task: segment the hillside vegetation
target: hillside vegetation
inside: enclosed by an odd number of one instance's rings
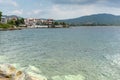
[[[0,23],[0,28],[6,29],[9,28],[13,28],[13,26],[9,24],[4,24]]]
[[[120,16],[116,16],[111,14],[93,14],[95,15],[84,16],[76,18],[63,20],[57,20],[61,22],[62,21],[63,21],[71,25],[76,25],[76,26],[80,25],[85,26],[83,25],[88,26],[90,26],[88,25],[93,26],[103,26],[101,25],[105,26],[109,26],[114,25],[112,26],[116,25],[114,26],[120,25]]]

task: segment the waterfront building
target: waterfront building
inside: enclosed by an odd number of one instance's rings
[[[48,26],[48,28],[50,24],[51,26],[53,23],[53,19],[40,19],[30,18],[26,18],[25,20],[24,18],[25,25],[32,28],[37,27],[37,28],[40,27],[44,27]]]
[[[47,24],[49,29],[50,28],[54,27],[53,22],[55,20],[51,19],[47,19]]]

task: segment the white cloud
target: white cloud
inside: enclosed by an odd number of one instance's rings
[[[11,4],[16,7],[19,5],[16,3],[17,2],[12,1]]]
[[[0,5],[11,5],[15,7],[19,6],[18,5],[17,2],[16,2],[13,0],[0,0]]]
[[[97,4],[92,4],[88,5],[62,5],[62,8],[61,5],[53,5],[53,7],[46,11],[46,15],[45,16],[56,19],[66,19],[79,17],[89,15],[103,13],[113,14],[118,15],[120,14],[120,9],[118,8],[105,6],[101,6]]]
[[[118,8],[105,6],[101,6],[97,4],[92,4],[88,5],[62,5],[62,8],[61,5],[54,5],[46,9],[40,9],[32,10],[28,12],[26,12],[26,16],[28,17],[39,18],[46,18],[61,19],[67,19],[79,17],[88,15],[102,13],[106,13],[118,15],[120,14],[120,9]]]
[[[42,11],[39,9],[35,10],[34,9],[33,14],[38,14]]]
[[[41,15],[43,10],[39,9],[34,10],[28,11],[27,10],[26,15],[29,17],[34,17],[35,19],[36,16]],[[37,18],[38,18],[39,17],[37,17]]]
[[[60,5],[54,5],[51,9],[46,12],[47,13],[49,13],[46,15],[51,15],[52,18],[59,19],[65,19],[79,17],[84,15],[88,15],[94,13],[95,12],[95,8],[94,10],[95,7],[92,5],[88,6],[90,7],[86,6],[81,5],[83,6],[80,5],[68,6],[63,7],[65,6],[61,7]]]
[[[23,14],[23,10],[15,10],[10,14],[21,15]]]

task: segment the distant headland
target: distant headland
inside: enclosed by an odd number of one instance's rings
[[[58,21],[67,23],[68,24],[72,26],[120,26],[120,16],[118,16],[110,14],[102,13],[104,14],[96,14],[85,16],[80,17],[71,19],[59,20]]]

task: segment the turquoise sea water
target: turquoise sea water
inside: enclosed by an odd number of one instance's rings
[[[11,31],[0,31],[0,63],[7,63],[15,65],[19,68],[25,68],[23,69],[29,68],[27,67],[33,68],[35,73],[43,75],[49,79],[47,80],[120,80],[120,27],[110,27],[106,26],[108,27],[84,27],[62,28],[52,29],[54,28],[48,29],[30,29]]]

